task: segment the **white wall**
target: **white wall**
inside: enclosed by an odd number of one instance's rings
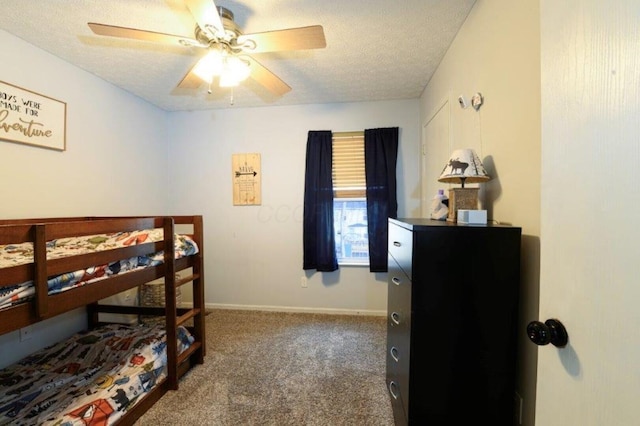
[[[170,170],[172,212],[188,214],[199,213],[204,215],[205,231],[206,301],[209,306],[355,313],[386,314],[386,274],[373,274],[363,267],[342,267],[335,273],[308,273],[308,288],[301,288],[302,266],[302,221],[306,140],[308,130],[352,131],[380,127],[399,127],[398,190],[399,216],[414,216],[419,214],[420,183],[418,158],[420,137],[418,100],[254,108],[172,113],[169,118],[168,132],[170,156],[173,165]],[[262,204],[258,206],[233,206],[231,158],[233,153],[260,153],[262,173]]]
[[[0,30],[0,48],[3,58],[0,75],[2,81],[42,94],[67,103],[67,150],[63,152],[0,141],[0,219],[61,216],[166,214],[167,182],[166,170],[168,166],[165,131],[166,113],[94,76]],[[17,332],[0,336],[0,367],[38,348],[56,341],[85,325],[83,315],[77,312],[35,325],[32,340],[20,342]]]
[[[523,425],[533,425],[536,381],[537,347],[527,340],[526,323],[538,317],[540,247],[541,136],[540,28],[539,3],[504,0],[478,0],[423,94],[421,101],[421,118],[423,127],[445,101],[450,103],[449,139],[444,141],[424,141],[428,144],[449,144],[448,149],[431,146],[433,152],[443,152],[445,157],[435,162],[438,176],[452,149],[470,147],[476,149],[493,180],[481,185],[480,195],[482,208],[487,209],[490,219],[522,227],[521,306],[519,325],[519,373],[517,390],[524,399]],[[461,109],[456,98],[462,94],[469,100],[475,92],[482,92],[484,103],[477,112],[471,108]],[[426,194],[433,194],[444,185],[433,180],[422,183],[429,189]],[[434,170],[428,170],[426,176],[434,176]]]

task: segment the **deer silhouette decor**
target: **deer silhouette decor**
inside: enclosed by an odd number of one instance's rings
[[[459,149],[454,151],[442,171],[439,182],[460,183],[464,189],[465,181],[472,183],[482,182],[489,179],[485,169],[476,153],[471,149]]]
[[[462,188],[449,188],[449,214],[447,221],[457,222],[457,211],[460,209],[477,209],[478,203],[478,188],[465,188],[465,183],[478,183],[486,181],[490,179],[485,170],[478,156],[473,149],[458,149],[453,152],[444,167],[438,181],[449,183],[460,183]]]

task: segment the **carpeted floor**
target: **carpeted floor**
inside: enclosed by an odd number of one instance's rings
[[[386,324],[384,317],[374,317],[247,311],[215,310],[206,317],[207,353],[204,364],[196,367],[181,380],[179,390],[169,392],[135,423],[136,426],[153,425],[334,425],[393,426],[393,418],[390,401],[385,385],[385,358]]]

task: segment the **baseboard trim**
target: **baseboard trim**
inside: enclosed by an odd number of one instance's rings
[[[205,303],[206,309],[248,310],[259,311],[302,313],[315,313],[320,314],[343,315],[374,316],[386,317],[387,311],[373,310],[340,309],[328,308],[294,307],[280,306],[256,305],[218,304],[214,303]],[[181,306],[186,307],[190,307],[191,303],[182,303]]]

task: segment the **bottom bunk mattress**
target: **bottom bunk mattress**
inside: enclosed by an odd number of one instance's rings
[[[69,339],[41,350],[0,371],[0,425],[112,425],[149,391],[166,377],[166,334],[163,325],[147,326],[131,326],[111,324],[91,331],[77,333]],[[182,352],[193,342],[193,338],[185,328],[178,327],[178,353]]]

